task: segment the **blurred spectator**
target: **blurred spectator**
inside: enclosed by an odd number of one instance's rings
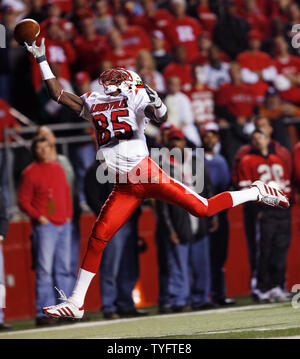
[[[287,22],[289,18],[289,7],[293,0],[281,0],[275,1],[273,0],[270,5],[270,18],[280,18],[283,22]]]
[[[272,152],[273,152],[279,157],[280,157],[285,164],[290,177],[292,174],[292,162],[290,153],[287,148],[283,146],[277,141],[272,138],[272,135],[274,130],[271,124],[271,122],[265,115],[259,115],[254,118],[254,124],[255,128],[263,132],[267,137]],[[237,177],[237,173],[236,171],[239,163],[242,158],[251,151],[251,144],[246,144],[239,149],[236,153],[232,170],[232,175],[233,185],[237,185],[238,181]]]
[[[187,92],[191,90],[193,80],[192,75],[192,68],[190,64],[186,62],[187,56],[185,47],[181,45],[177,45],[174,50],[174,62],[172,62],[164,68],[163,73],[166,83],[170,77],[176,76],[180,78],[181,82],[181,91]]]
[[[214,28],[217,22],[217,17],[215,13],[210,9],[210,1],[208,0],[200,0],[198,1],[197,14],[203,29],[205,31],[212,35],[213,31]]]
[[[234,156],[239,147],[248,142],[250,134],[254,127],[251,122],[251,118],[254,114],[256,102],[252,89],[246,84],[242,83],[240,66],[236,63],[231,63],[230,70],[231,83],[229,83],[222,85],[216,95],[217,116],[220,118],[219,123],[221,127],[221,137],[223,153],[229,162],[230,167],[233,161]]]
[[[246,43],[247,33],[249,32],[250,28],[249,24],[242,18],[237,15],[237,8],[235,2],[232,0],[226,0],[225,5],[225,9],[223,14],[219,16],[218,22],[214,28],[214,40],[217,46],[218,46],[229,55],[231,59],[235,59],[238,54],[246,49]]]
[[[46,139],[50,145],[52,150],[52,156],[51,160],[56,161],[62,166],[65,172],[66,178],[71,190],[73,207],[73,216],[71,224],[71,256],[70,274],[72,278],[71,288],[73,288],[75,284],[77,277],[77,272],[80,254],[80,240],[81,236],[80,231],[80,216],[79,199],[78,194],[75,174],[71,163],[69,159],[64,155],[58,154],[56,146],[56,138],[53,132],[49,127],[45,126],[39,126],[36,138],[37,137]]]
[[[269,34],[269,22],[267,18],[260,10],[258,6],[258,1],[256,0],[243,0],[242,5],[239,9],[238,13],[243,19],[247,21],[251,28],[251,30],[257,31],[261,36],[263,38],[267,37]]]
[[[106,55],[103,60],[110,64],[110,67],[118,67],[125,68],[129,70],[135,70],[136,64],[136,52],[129,49],[124,48],[121,33],[117,30],[112,30],[108,35],[108,39],[110,47]]]
[[[137,56],[137,60],[136,71],[147,84],[152,88],[159,93],[160,97],[161,96],[165,95],[166,91],[166,86],[164,78],[162,74],[156,70],[154,58],[148,50],[141,50]]]
[[[209,297],[210,293],[210,265],[208,229],[210,224],[211,219],[194,217],[184,210],[176,206],[158,201],[157,206],[159,226],[161,230],[165,235],[166,257],[168,267],[167,292],[169,296],[168,302],[164,303],[164,310],[175,312],[185,312],[191,307],[196,310],[214,307],[213,306]],[[187,159],[188,155],[185,151],[186,143],[183,132],[179,129],[173,128],[168,134],[168,148],[177,150],[172,157],[167,156],[161,160],[169,165],[171,176],[182,175],[183,181],[188,187],[193,188],[192,180],[190,174],[195,163],[199,159],[195,157]],[[204,182],[204,190],[202,194],[207,197],[212,196],[212,191],[209,179],[206,175]]]
[[[33,264],[36,274],[36,325],[52,324],[57,321],[43,316],[42,308],[58,302],[55,294],[54,287],[59,288],[65,292],[67,296],[70,295],[71,287],[70,267],[71,259],[71,229],[70,222],[73,217],[71,192],[63,169],[60,164],[52,160],[52,150],[49,142],[42,138],[36,138],[32,144],[32,151],[35,161],[23,171],[19,191],[18,197],[20,209],[30,217],[33,228],[32,236]]]
[[[199,130],[207,123],[215,121],[214,106],[215,108],[214,99],[214,92],[203,82],[205,81],[203,68],[199,66],[195,66],[193,70],[194,79],[192,88],[188,95],[191,101],[193,112],[194,117],[194,121]]]
[[[133,317],[147,315],[147,312],[135,308],[132,296],[132,292],[137,282],[139,273],[138,254],[138,233],[137,224],[141,209],[137,209],[131,217],[119,230],[108,244],[103,254],[100,269],[100,291],[102,302],[102,311],[105,319],[116,319],[120,317]],[[114,184],[109,182],[99,183],[97,179],[97,169],[100,163],[96,160],[87,171],[85,179],[85,192],[88,204],[96,216],[98,216],[103,205],[113,189]]]
[[[83,129],[79,129],[74,132],[70,134],[83,135],[91,135],[90,140],[87,142],[74,143],[69,145],[70,159],[72,164],[76,175],[77,185],[80,204],[81,210],[85,212],[91,211],[87,205],[85,193],[84,188],[84,180],[87,170],[91,165],[94,161],[96,157],[96,149],[95,144],[93,140],[91,132],[91,128],[85,128]],[[74,79],[74,85],[76,93],[80,96],[91,91],[91,80],[89,74],[86,72],[81,71],[76,73]],[[86,123],[86,120],[72,113],[73,116],[71,122],[80,124],[81,123]]]
[[[3,194],[5,201],[5,207],[9,209],[12,205],[12,196],[9,185],[8,162],[9,161],[12,167],[13,159],[13,152],[9,149],[5,150],[5,148],[0,148],[0,188],[2,188]],[[4,129],[14,129],[18,132],[20,132],[22,128],[17,120],[10,113],[10,107],[8,103],[2,99],[0,99],[0,144],[4,146]],[[8,141],[12,138],[9,136]]]
[[[222,59],[223,58],[222,53],[219,48],[213,45],[209,48],[208,53],[208,63],[203,66],[205,82],[211,89],[215,91],[219,89],[221,85],[230,82],[229,68],[229,64]]]
[[[273,81],[276,77],[277,73],[277,70],[271,57],[266,53],[260,50],[261,47],[262,37],[261,33],[255,30],[253,30],[248,33],[248,50],[241,53],[237,56],[237,61],[241,67],[242,81],[248,84],[252,88],[254,93],[256,97],[257,102],[261,102],[264,98],[268,87],[268,83]]]
[[[258,111],[260,115],[264,116],[270,119],[273,129],[273,138],[279,141],[281,144],[289,149],[292,147],[292,143],[288,126],[285,124],[284,119],[289,118],[300,117],[300,107],[294,105],[282,99],[279,95],[275,88],[270,87],[267,92],[265,100],[259,107]],[[297,130],[299,127],[297,124],[296,126]]]
[[[90,7],[89,0],[72,0],[73,5],[73,9],[72,10],[66,17],[68,20],[72,22],[79,32],[81,31],[80,22],[81,19],[87,17],[92,17],[94,16],[93,12]]]
[[[66,33],[60,26],[60,20],[54,17],[48,20],[45,31],[46,42],[45,40],[46,48],[46,53],[47,59],[51,67],[53,72],[60,82],[63,88],[66,90],[72,91],[71,82],[70,84],[71,78],[70,65],[74,63],[76,59],[76,54],[74,49],[70,42],[66,38]],[[37,92],[41,90],[42,86],[42,79],[39,67],[35,60],[31,56],[32,70],[32,78],[34,87]],[[50,113],[51,113],[50,107],[49,109]],[[53,104],[54,101],[50,102]]]
[[[1,25],[5,27],[5,42],[6,48],[0,48],[0,59],[1,57],[0,66],[0,98],[10,103],[12,95],[12,77],[13,73],[12,60],[12,48],[16,46],[17,44],[13,37],[13,33],[16,23],[16,13],[11,6],[3,6],[1,9],[2,15],[0,19]]]
[[[148,34],[155,30],[160,30],[166,36],[167,29],[172,23],[173,19],[170,13],[165,9],[157,8],[155,0],[142,0],[141,2],[143,7],[144,13],[138,16],[133,17],[132,22],[137,25],[143,28]]]
[[[204,65],[209,64],[210,60],[210,50],[213,46],[212,36],[210,33],[206,32],[202,32],[199,38],[198,44],[199,46],[199,50],[197,58],[194,60],[194,64],[197,65]],[[219,50],[220,54],[220,58],[222,62],[229,62],[229,58],[225,52]]]
[[[43,0],[31,0],[29,1],[30,7],[29,6],[30,11],[26,14],[25,18],[30,18],[40,23],[44,20],[46,19],[47,15],[45,9],[43,5]]]
[[[299,4],[298,4],[294,2],[294,3],[289,4],[288,9],[288,17],[289,19],[285,26],[285,33],[287,40],[290,45],[290,50],[296,54],[298,53],[299,56],[299,54],[298,49],[294,49],[291,45],[293,36],[297,33],[293,32],[292,29],[294,25],[299,24],[300,18],[300,13]]]
[[[175,16],[171,23],[168,27],[168,37],[171,42],[171,46],[174,47],[180,44],[183,45],[186,51],[186,62],[191,63],[196,59],[198,55],[198,39],[202,31],[202,27],[197,19],[186,15],[186,9],[187,5],[186,0],[172,0],[170,5],[172,13]]]
[[[94,22],[97,33],[101,35],[106,35],[112,30],[114,26],[113,17],[110,12],[109,9],[108,4],[106,0],[96,0],[94,4],[95,13],[95,17]]]
[[[227,211],[222,211],[217,215],[212,227],[209,229],[210,243],[211,280],[211,293],[212,301],[218,305],[227,305],[234,304],[234,301],[230,298],[226,298],[226,286],[224,268],[227,257],[228,250],[229,230],[229,224],[227,215]],[[228,165],[225,159],[222,155],[215,153],[215,147],[218,146],[219,140],[218,128],[217,125],[208,124],[201,130],[201,136],[205,153],[205,167],[210,178],[214,194],[217,194],[228,190],[230,182],[230,173]]]
[[[77,57],[77,67],[79,71],[84,71],[88,72],[92,79],[93,79],[99,76],[99,71],[101,63],[107,52],[108,48],[106,37],[103,36],[96,33],[96,28],[94,24],[94,19],[90,17],[87,17],[80,20],[81,35],[77,37],[74,44],[75,46]]]
[[[187,95],[186,95],[180,91],[181,85],[179,77],[170,77],[167,82],[168,94],[166,97],[164,102],[168,109],[168,122],[181,129],[186,137],[190,144],[194,146],[200,146],[201,142],[200,136],[194,123],[194,117],[191,102]]]
[[[73,0],[47,0],[47,5],[52,7],[54,4],[56,8],[60,8],[52,11],[60,11],[62,16],[63,16],[69,13],[73,10]]]
[[[40,23],[40,37],[44,37],[47,36],[47,28],[50,23],[57,23],[58,25],[61,29],[63,33],[63,37],[65,41],[66,40],[72,41],[78,36],[78,32],[73,23],[70,21],[62,17],[62,13],[59,6],[54,2],[47,5],[46,10],[47,8],[46,19]]]
[[[271,301],[288,301],[290,297],[284,292],[285,284],[285,276],[287,255],[290,242],[291,230],[291,224],[290,209],[283,211],[282,209],[269,207],[261,207],[258,218],[259,228],[259,240],[257,243],[257,284],[253,291],[254,299],[260,302]],[[251,151],[242,158],[238,166],[238,175],[240,188],[245,188],[251,183],[256,180],[260,180],[269,185],[283,192],[289,197],[291,197],[290,177],[286,165],[281,158],[272,152],[269,147],[269,139],[261,130],[255,130],[251,137]]]
[[[171,53],[166,50],[166,45],[165,47],[166,39],[163,33],[164,32],[158,31],[160,30],[156,30],[151,33],[151,35],[152,55],[156,63],[156,69],[161,72],[163,71],[166,66],[172,62],[173,62],[173,57]]]
[[[274,85],[279,92],[280,96],[284,99],[295,104],[300,104],[300,60],[298,56],[291,55],[289,52],[289,46],[287,42],[283,36],[277,36],[274,40],[275,54],[276,52],[275,63],[279,75],[275,78]]]
[[[243,213],[245,233],[248,246],[249,257],[252,281],[251,287],[255,288],[256,284],[257,258],[257,250],[256,246],[257,234],[257,219],[259,212],[260,206],[254,203],[247,203],[243,205]],[[261,115],[255,117],[254,122],[255,128],[261,131],[266,135],[269,146],[269,150],[281,159],[285,164],[290,177],[292,174],[292,160],[290,152],[276,140],[272,139],[273,129],[270,120],[266,117]],[[246,144],[238,150],[235,156],[232,169],[232,179],[233,185],[237,188],[239,188],[238,168],[240,162],[243,157],[250,153],[252,149],[251,144]]]
[[[141,49],[151,50],[150,38],[146,31],[142,27],[134,25],[129,25],[128,20],[126,16],[123,12],[117,12],[114,16],[114,22],[116,27],[120,32],[122,37],[123,47],[130,50],[135,52],[137,54]]]
[[[11,329],[10,325],[4,322],[4,314],[2,308],[5,308],[5,295],[6,293],[5,284],[4,261],[3,250],[2,246],[8,230],[8,226],[9,224],[4,203],[4,198],[2,194],[2,190],[0,187],[0,331],[2,330],[6,330]]]

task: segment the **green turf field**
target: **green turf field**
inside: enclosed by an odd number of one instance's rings
[[[171,339],[180,338],[185,339],[218,338],[264,338],[300,336],[300,309],[292,308],[291,303],[255,305],[241,305],[225,308],[176,314],[155,315],[154,309],[148,317],[121,319],[110,321],[94,319],[92,315],[90,321],[51,327],[35,328],[31,325],[27,325],[30,329],[26,329],[19,323],[14,330],[0,333],[0,339],[55,339],[114,338],[162,338]]]

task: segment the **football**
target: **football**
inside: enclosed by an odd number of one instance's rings
[[[36,39],[40,32],[40,28],[39,23],[32,19],[27,18],[29,19],[24,19],[19,22],[16,26],[14,30],[14,37],[17,42],[21,45],[24,45],[24,41],[28,44],[32,44]]]

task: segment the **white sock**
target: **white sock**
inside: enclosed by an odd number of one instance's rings
[[[259,191],[257,187],[251,187],[251,188],[243,190],[237,191],[229,191],[230,194],[232,198],[233,203],[233,207],[234,207],[240,204],[250,201],[256,201],[258,197],[259,193]]]
[[[67,299],[79,308],[83,306],[86,294],[90,284],[95,275],[95,273],[90,272],[80,268],[79,272],[75,286],[71,296]]]

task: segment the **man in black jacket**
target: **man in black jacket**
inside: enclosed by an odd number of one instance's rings
[[[3,241],[7,233],[8,229],[8,221],[4,204],[4,199],[2,194],[2,190],[0,188],[0,330],[4,330],[9,329],[12,327],[4,322],[4,315],[2,309],[5,305],[5,287],[4,266],[3,254],[2,245]]]
[[[146,311],[135,309],[132,296],[132,292],[138,279],[139,268],[138,267],[138,233],[137,226],[140,213],[140,209],[137,209],[127,223],[126,222],[115,235],[104,250],[100,268],[100,290],[102,302],[102,311],[105,319],[116,319],[120,317],[135,317],[149,314]],[[113,188],[114,184],[109,182],[101,183],[97,182],[97,170],[100,161],[96,161],[88,170],[85,177],[85,192],[87,203],[97,217],[101,208],[107,199]]]
[[[206,218],[195,218],[186,211],[178,206],[157,201],[157,232],[161,236],[160,245],[165,245],[165,253],[167,265],[167,273],[165,283],[165,291],[166,295],[163,309],[160,308],[161,312],[181,312],[189,310],[191,305],[194,310],[214,307],[209,299],[210,291],[210,268],[209,237],[208,235],[211,222],[216,217]],[[168,135],[168,146],[170,150],[176,148],[184,154],[186,141],[181,130],[177,129],[172,129]],[[201,194],[206,197],[213,196],[212,187],[209,178],[205,172],[204,183],[204,189]],[[176,177],[176,173],[182,163],[178,162],[170,156],[170,175]],[[195,161],[201,161],[194,154],[191,162],[191,168],[195,168]],[[189,177],[191,173],[187,173],[188,170],[186,166],[184,176]],[[193,186],[193,183],[189,183],[186,177],[186,185]],[[186,156],[182,157],[186,160]]]

